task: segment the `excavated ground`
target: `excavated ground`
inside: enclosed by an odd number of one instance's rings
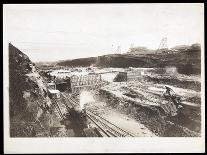
[[[201,95],[199,89],[200,85],[198,77],[195,83],[197,86],[196,90],[190,89],[189,85],[185,84],[171,85],[163,83],[158,83],[148,78],[143,77],[143,79],[139,79],[139,81],[123,82],[114,82],[100,89],[96,96],[96,105],[91,106],[91,108],[95,109],[98,113],[126,129],[126,128],[138,136],[156,136],[179,137],[195,137],[200,136],[201,119],[200,116],[200,105]],[[170,102],[164,98],[163,95],[166,85],[170,87],[178,94],[182,97],[183,109],[174,117],[166,114],[159,105],[161,104]],[[182,77],[182,81],[189,81],[189,77]],[[168,82],[170,79],[168,76]],[[125,120],[123,119],[125,116]]]
[[[112,107],[108,104],[96,96],[95,102],[88,104],[87,104],[86,108],[91,110],[97,114],[103,117],[112,123],[127,131],[128,131],[138,137],[156,137],[156,135],[145,126],[141,123],[137,121],[133,118],[128,116],[122,111],[119,110]]]

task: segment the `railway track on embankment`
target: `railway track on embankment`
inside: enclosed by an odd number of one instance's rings
[[[135,135],[126,130],[123,129],[119,127],[113,123],[107,120],[101,116],[88,109],[86,109],[86,115],[88,119],[96,125],[98,129],[106,135],[106,137],[135,137]],[[72,108],[79,106],[79,102],[76,98],[71,95],[67,96],[62,93],[61,92],[61,97],[62,97],[67,101],[65,102],[61,102],[62,103],[60,104],[65,104],[65,106],[68,111]],[[58,104],[61,103],[59,102],[55,102]]]

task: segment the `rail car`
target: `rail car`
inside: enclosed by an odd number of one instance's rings
[[[47,84],[47,91],[49,98],[53,99],[57,99],[60,98],[60,91],[56,89],[56,84],[52,82],[51,82]]]
[[[60,91],[56,89],[48,89],[48,94],[49,98],[54,99],[59,99],[60,97]]]

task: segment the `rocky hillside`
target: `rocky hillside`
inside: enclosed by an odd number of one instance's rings
[[[21,52],[21,51],[11,44],[9,44],[9,99],[10,121],[10,137],[25,137],[44,136],[48,136],[49,132],[50,122],[51,122],[50,117],[50,113],[46,112],[44,107],[52,103],[47,95],[47,91],[42,79],[37,70],[34,64],[30,60],[28,56]]]

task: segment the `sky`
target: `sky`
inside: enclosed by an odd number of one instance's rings
[[[53,61],[71,59],[108,54],[113,53],[117,53],[116,49],[119,45],[122,53],[127,52],[131,45],[138,46],[145,46],[150,49],[157,49],[163,37],[167,37],[167,44],[169,48],[178,45],[184,44],[189,45],[195,43],[202,43],[204,36],[204,5],[200,3],[188,4],[178,3],[180,4],[148,4],[142,3],[144,4],[49,4],[29,4],[14,5],[8,4],[3,6],[3,28],[4,42],[10,42],[30,57],[31,60],[35,62],[42,61]]]

